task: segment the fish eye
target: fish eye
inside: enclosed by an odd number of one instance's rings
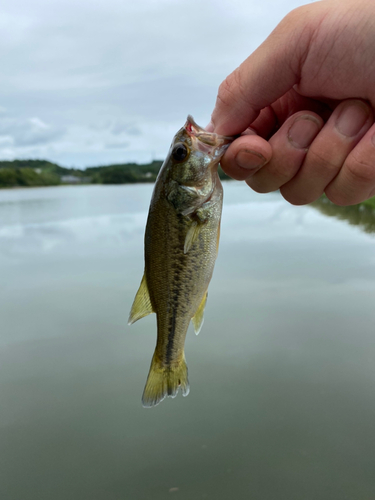
[[[180,162],[181,162],[187,158],[189,154],[189,150],[184,143],[177,143],[174,147],[172,151],[172,156],[175,161]]]

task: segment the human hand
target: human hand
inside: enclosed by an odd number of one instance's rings
[[[230,145],[221,162],[223,168],[233,179],[244,180],[255,191],[263,193],[279,189],[286,200],[297,205],[311,203],[324,192],[331,201],[339,205],[355,204],[375,195],[375,2],[371,0],[328,0],[314,3],[296,9],[287,15],[259,48],[248,57],[220,86],[216,104],[208,130],[227,135],[243,134]]]

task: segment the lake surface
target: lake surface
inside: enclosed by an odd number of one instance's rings
[[[140,401],[156,339],[155,314],[127,327],[127,317],[143,272],[143,235],[152,185],[59,187],[0,191],[0,500],[189,500],[202,499],[225,500],[374,500],[375,488],[375,236],[340,218],[340,209],[325,215],[315,207],[292,207],[278,194],[258,195],[241,183],[226,183],[219,256],[210,288],[203,329],[197,338],[190,329],[185,346],[191,390],[188,398],[167,399],[154,409],[144,409]]]

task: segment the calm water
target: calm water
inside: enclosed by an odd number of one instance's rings
[[[140,401],[156,339],[154,314],[128,328],[126,319],[143,271],[143,234],[152,185],[65,187],[0,191],[0,500],[196,500],[200,499],[311,500],[373,500],[375,496],[375,236],[339,218],[341,213],[322,214],[323,207],[291,207],[278,194],[257,195],[240,183],[226,183],[221,245],[207,305],[204,328],[198,337],[189,331],[186,348],[191,391],[187,398],[168,399],[154,409],[143,409]]]

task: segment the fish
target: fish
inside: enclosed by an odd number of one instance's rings
[[[218,250],[223,197],[223,188],[218,175],[218,165],[225,151],[234,138],[208,132],[196,124],[193,118],[189,115],[185,124],[174,136],[170,149],[156,179],[149,210],[145,233],[144,248],[145,267],[143,276],[129,315],[129,325],[152,313],[157,313],[157,341],[142,399],[143,407],[154,407],[167,397],[175,398],[180,388],[183,396],[188,396],[190,388],[184,350],[185,338],[191,321],[197,335],[201,330],[207,297],[207,291],[213,272]]]

